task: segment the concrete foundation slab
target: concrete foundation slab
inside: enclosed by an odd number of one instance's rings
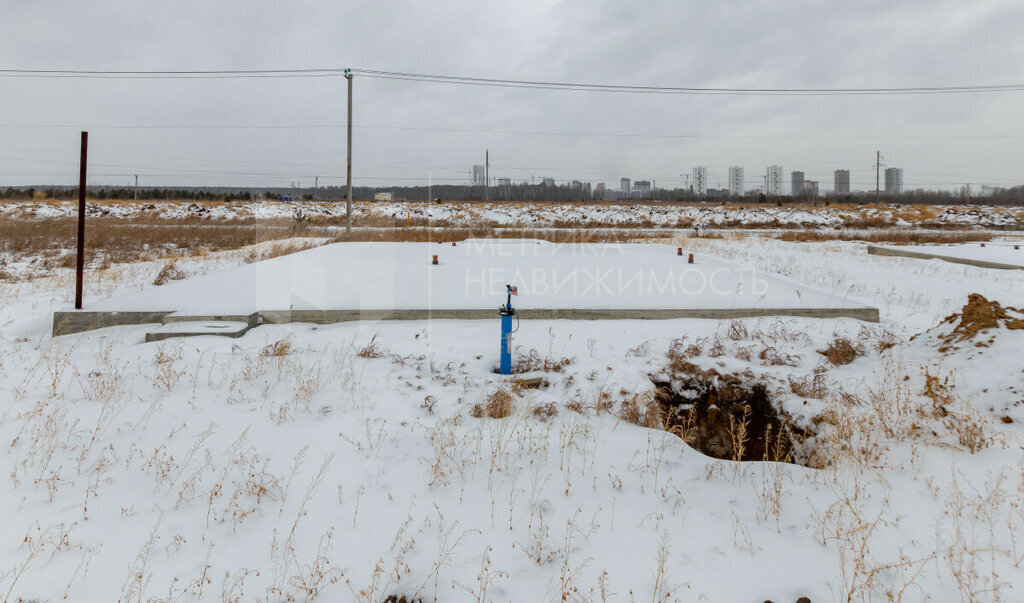
[[[497,317],[498,305],[505,301],[507,284],[519,290],[513,303],[523,320],[655,320],[693,318],[720,319],[772,316],[845,317],[878,322],[878,310],[850,298],[846,291],[826,291],[777,275],[764,273],[752,267],[698,254],[691,264],[689,254],[669,245],[553,243],[529,239],[507,240],[467,240],[454,247],[431,243],[339,243],[154,287],[145,287],[91,303],[91,314],[68,311],[54,314],[55,335],[120,324],[242,321],[254,326],[262,322],[273,324],[400,320],[489,320]],[[439,255],[438,265],[430,260]]]

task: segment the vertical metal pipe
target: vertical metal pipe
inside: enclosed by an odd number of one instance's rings
[[[347,191],[346,214],[346,229],[350,232],[352,225],[352,134],[353,129],[352,124],[353,74],[350,73],[346,74],[348,92],[347,131]]]
[[[86,183],[88,132],[81,131],[81,140],[79,195],[77,241],[75,309],[82,309],[85,242]]]
[[[511,344],[512,318],[512,314],[501,314],[501,343],[500,358],[499,373],[503,375],[507,375],[511,374]]]

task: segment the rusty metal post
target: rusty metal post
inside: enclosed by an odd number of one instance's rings
[[[86,183],[88,132],[81,131],[81,147],[79,193],[78,218],[77,241],[76,277],[76,286],[75,309],[82,309],[85,242]]]

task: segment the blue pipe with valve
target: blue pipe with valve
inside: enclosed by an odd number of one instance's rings
[[[499,314],[501,318],[501,343],[499,373],[503,375],[507,375],[511,374],[511,336],[513,332],[512,325],[512,318],[517,316],[515,309],[511,306],[511,296],[517,294],[517,288],[511,285],[507,285],[507,303],[499,308]]]

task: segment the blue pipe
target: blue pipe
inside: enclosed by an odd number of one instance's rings
[[[505,375],[511,374],[511,345],[512,317],[511,313],[503,313],[501,316],[501,342],[500,365],[500,374]]]

